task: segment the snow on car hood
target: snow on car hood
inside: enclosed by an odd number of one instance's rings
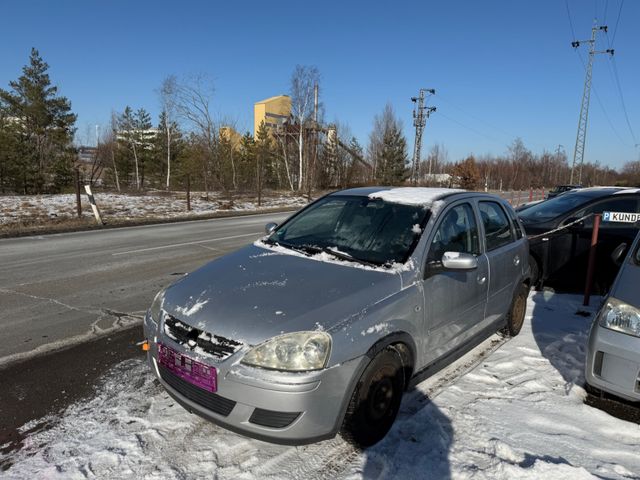
[[[327,262],[250,245],[238,251],[215,260],[184,277],[165,292],[163,309],[183,322],[213,334],[250,344],[256,344],[283,333],[307,330],[327,329],[354,314],[401,289],[400,274],[357,268],[337,262]]]

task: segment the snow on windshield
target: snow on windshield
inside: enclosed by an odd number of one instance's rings
[[[435,201],[448,194],[463,192],[466,190],[443,188],[407,187],[398,187],[369,194],[368,197],[372,199],[381,199],[390,203],[397,203],[407,205],[420,205],[429,206]]]

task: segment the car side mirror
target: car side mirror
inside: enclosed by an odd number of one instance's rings
[[[626,243],[621,243],[615,248],[610,257],[614,264],[618,266],[620,266],[622,263],[626,255],[626,251],[628,246]]]
[[[476,269],[478,266],[477,258],[473,255],[467,253],[455,252],[445,252],[440,260],[431,260],[426,265],[424,276],[425,279],[448,270],[459,271],[468,271]]]
[[[441,260],[443,268],[447,270],[457,270],[468,271],[476,269],[478,266],[477,258],[473,255],[468,253],[454,252],[445,252],[443,255]]]
[[[265,232],[266,234],[270,234],[277,228],[278,224],[274,222],[270,222],[265,225]]]

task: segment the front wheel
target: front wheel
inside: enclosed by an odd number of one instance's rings
[[[394,347],[390,346],[381,351],[370,363],[363,373],[355,389],[345,416],[341,433],[344,438],[359,447],[367,447],[375,444],[385,436],[391,427],[398,413],[404,388],[404,371],[400,354]]]
[[[523,325],[526,312],[526,307],[529,289],[529,288],[526,284],[522,284],[518,289],[515,295],[508,313],[507,314],[507,324],[505,328],[505,332],[507,335],[512,337],[517,335],[520,331]]]

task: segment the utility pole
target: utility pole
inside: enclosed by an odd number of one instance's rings
[[[594,21],[590,40],[576,41],[572,41],[572,46],[577,49],[582,43],[589,43],[589,56],[587,66],[579,119],[570,180],[570,184],[574,184],[574,178],[576,163],[579,162],[579,166],[578,183],[581,184],[582,180],[582,174],[587,127],[588,116],[592,79],[592,75],[593,61],[596,54],[608,54],[613,56],[615,50],[609,49],[602,51],[596,51],[596,36],[599,31],[607,32],[607,26],[600,26]]]
[[[430,115],[431,113],[436,111],[436,107],[429,107],[425,106],[425,93],[429,93],[431,95],[435,95],[435,89],[426,89],[420,88],[418,97],[411,97],[411,101],[415,104],[413,112],[413,124],[416,128],[413,159],[411,178],[413,184],[417,184],[423,131],[426,124],[426,120]]]
[[[561,150],[564,150],[564,145],[560,144],[558,144],[556,151],[556,165],[554,169],[554,171],[553,180],[556,185],[558,182],[558,173],[560,169],[560,154]]]

